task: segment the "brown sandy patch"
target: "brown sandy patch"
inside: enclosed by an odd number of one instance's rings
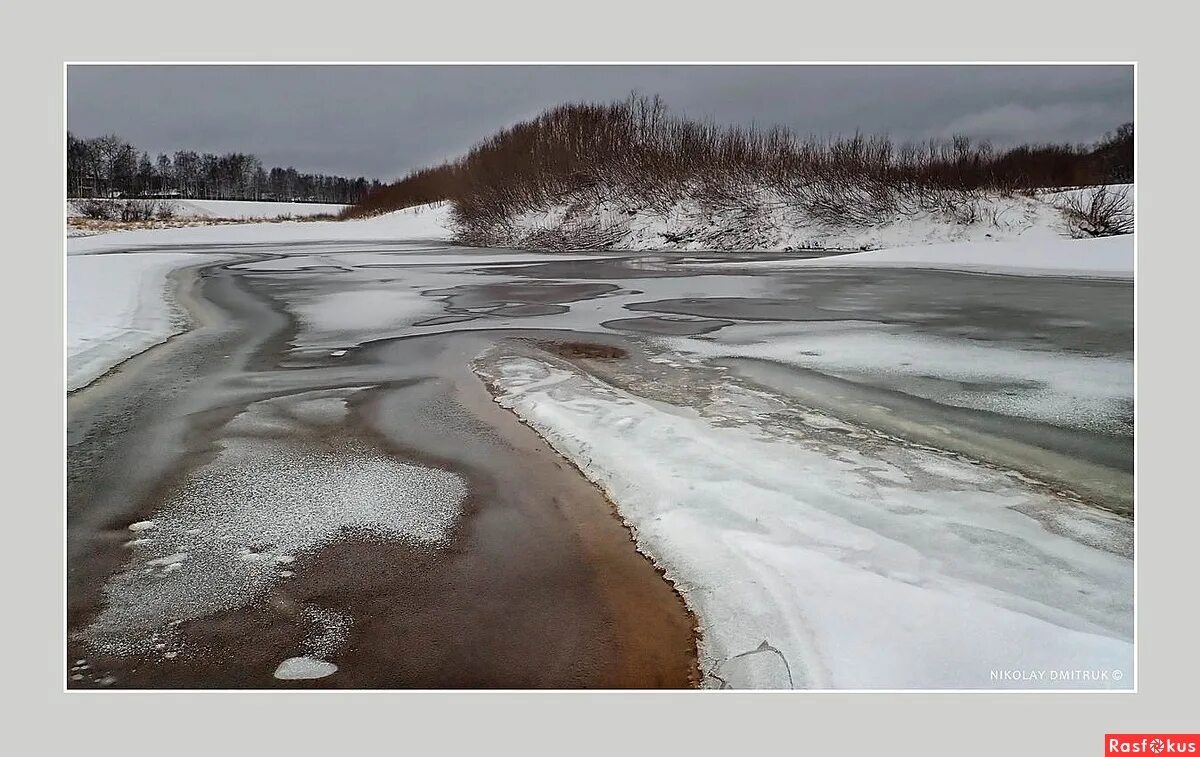
[[[535,344],[542,349],[554,355],[568,359],[587,359],[606,360],[623,359],[628,357],[628,351],[618,346],[591,342],[538,340]]]

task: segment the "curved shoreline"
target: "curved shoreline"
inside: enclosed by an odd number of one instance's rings
[[[70,656],[106,673],[67,685],[90,686],[111,676],[116,687],[151,688],[311,686],[365,688],[685,687],[697,685],[695,620],[672,587],[643,554],[602,494],[527,427],[500,410],[468,368],[470,357],[494,337],[446,335],[367,347],[357,359],[280,364],[296,324],[263,287],[230,270],[204,278],[195,267],[176,276],[180,304],[192,309],[193,328],[123,363],[104,380],[69,398],[74,443],[69,445],[72,559]],[[444,467],[471,481],[472,496],[448,549],[430,552],[394,545],[340,541],[298,561],[294,577],[243,608],[183,623],[181,633],[212,654],[121,658],[89,649],[79,636],[105,604],[110,577],[137,564],[119,544],[127,522],[150,520],[232,438],[228,420],[272,397],[282,399],[316,389],[364,387],[342,431],[408,464]],[[335,658],[339,672],[319,681],[280,681],[271,677],[280,660],[295,653],[296,616],[276,616],[269,608],[277,596],[293,603],[306,594],[328,595],[330,585],[353,621],[346,650]],[[298,427],[294,441],[319,440],[325,432]],[[166,438],[144,425],[172,417]],[[240,312],[262,306],[274,313],[269,322]],[[428,425],[402,420],[438,407]],[[141,483],[129,476],[122,460],[138,460]],[[236,647],[224,635],[227,628],[238,628]],[[431,397],[426,388],[445,386]]]
[[[173,321],[178,320],[170,332],[157,341],[145,345],[121,358],[83,383],[71,388],[65,374],[64,383],[69,385],[65,394],[72,396],[94,385],[112,375],[128,362],[162,346],[190,331],[214,323],[219,314],[194,293],[202,271],[215,266],[228,264],[233,258],[223,254],[205,262],[172,269],[164,276],[162,297],[167,309],[171,312]]]

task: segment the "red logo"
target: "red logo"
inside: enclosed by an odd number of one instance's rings
[[[1154,734],[1105,734],[1105,756],[1110,757],[1118,755],[1196,755],[1200,757],[1200,734],[1173,734],[1158,733]]]

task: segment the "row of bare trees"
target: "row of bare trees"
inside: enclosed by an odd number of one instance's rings
[[[353,204],[382,187],[382,183],[361,177],[355,178],[302,173],[291,167],[266,169],[255,155],[237,152],[215,154],[181,150],[170,155],[160,154],[154,158],[114,134],[85,140],[67,133],[67,193],[72,198],[113,198],[177,197],[195,199],[267,200]]]
[[[810,217],[826,223],[860,225],[916,208],[941,208],[953,214],[973,215],[982,193],[1011,193],[1035,189],[1131,181],[1133,133],[1130,123],[1098,145],[1029,145],[999,152],[965,137],[898,146],[888,138],[859,135],[836,139],[803,138],[788,129],[753,130],[671,117],[658,97],[633,96],[624,101],[607,104],[568,104],[509,128],[480,143],[459,161],[414,173],[365,197],[348,215],[366,215],[438,200],[452,200],[463,240],[487,243],[517,215],[556,204],[599,205],[665,210],[685,197],[717,209],[734,209],[763,201],[764,196],[804,210]]]

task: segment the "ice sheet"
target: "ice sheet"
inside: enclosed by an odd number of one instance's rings
[[[502,358],[484,368],[499,388],[498,401],[518,414],[608,492],[634,530],[640,548],[663,566],[699,617],[702,629],[702,665],[709,685],[745,687],[890,688],[1129,687],[1132,680],[1132,561],[1112,546],[1129,537],[1130,522],[1082,508],[1075,513],[1009,475],[938,453],[898,446],[866,455],[851,445],[784,435],[754,421],[750,409],[728,411],[719,425],[693,410],[652,403],[586,376],[526,358]],[[1099,542],[1066,535],[1027,514],[1042,508],[1106,536]],[[1108,677],[1094,680],[1012,677],[1014,671],[1101,671]]]

